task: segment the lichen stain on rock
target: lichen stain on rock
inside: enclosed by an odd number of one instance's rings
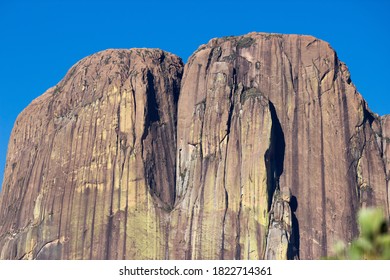
[[[195,52],[184,67],[179,57],[156,49],[107,50],[85,58],[72,67],[61,82],[33,101],[17,118],[10,140],[0,202],[0,259],[317,259],[325,255],[337,240],[351,241],[358,233],[355,216],[360,207],[381,206],[389,218],[389,156],[390,122],[388,117],[379,117],[371,112],[351,81],[348,69],[338,58],[334,50],[327,43],[309,36],[251,33],[244,36],[213,39]]]

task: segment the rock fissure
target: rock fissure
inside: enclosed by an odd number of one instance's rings
[[[224,168],[223,175],[224,181],[223,183],[225,195],[225,211],[223,215],[222,228],[222,238],[221,259],[225,259],[224,253],[225,249],[225,230],[227,213],[229,206],[229,196],[228,192],[226,188],[226,181],[227,173],[226,175],[227,165],[228,152],[229,142],[229,137],[231,129],[231,124],[233,115],[234,103],[234,98],[233,94],[235,89],[231,89],[230,92],[229,101],[230,99],[230,105],[227,119],[226,128],[226,135],[221,139],[220,143],[224,141],[225,137],[226,139],[226,143]],[[218,59],[220,56],[219,54]]]
[[[318,93],[318,99],[320,111],[320,133],[321,137],[320,144],[321,171],[321,198],[321,215],[322,224],[321,245],[320,244],[321,250],[321,256],[327,256],[328,239],[327,234],[327,214],[326,185],[325,162],[324,131],[324,122],[322,102],[320,87],[319,86]],[[320,80],[319,83],[320,85]]]
[[[214,39],[197,50],[183,67],[181,59],[171,54],[155,49],[107,50],[83,59],[72,67],[61,82],[31,104],[19,116],[12,133],[0,202],[0,259],[315,259],[327,254],[335,240],[351,241],[358,233],[355,218],[358,207],[378,206],[383,208],[389,217],[389,158],[390,120],[372,114],[351,81],[349,71],[328,44],[310,36],[253,33],[243,36]]]

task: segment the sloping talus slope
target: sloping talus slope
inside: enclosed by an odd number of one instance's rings
[[[86,58],[76,64],[59,84],[34,101],[18,118],[11,136],[0,204],[0,259],[295,259],[316,259],[327,254],[337,240],[351,241],[358,233],[355,217],[359,207],[380,206],[389,217],[389,156],[390,122],[388,117],[379,117],[371,112],[351,81],[347,67],[339,61],[335,52],[327,43],[310,36],[253,33],[243,36],[214,39],[199,48],[189,59],[184,68],[178,57],[159,50],[141,49],[104,51]]]

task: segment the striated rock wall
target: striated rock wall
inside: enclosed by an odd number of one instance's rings
[[[0,209],[1,230],[0,247],[0,258],[5,259],[35,258],[40,259],[157,259],[165,255],[165,243],[166,213],[172,207],[175,195],[176,106],[182,72],[182,61],[177,57],[158,50],[133,49],[129,50],[109,50],[95,54],[77,63],[57,86],[49,90],[21,113],[17,120],[11,136]]]
[[[380,118],[371,112],[351,81],[347,67],[339,61],[335,52],[327,43],[310,36],[251,33],[245,36],[214,39],[199,48],[189,59],[184,68],[179,58],[159,50],[138,49],[105,51],[91,56],[77,63],[59,84],[34,101],[18,118],[11,136],[2,193],[0,197],[0,259],[316,259],[329,253],[334,243],[339,240],[349,241],[358,234],[355,216],[359,207],[380,206],[389,217],[389,154],[390,122],[388,117]]]
[[[195,57],[186,65],[182,86],[178,115],[178,135],[177,200],[175,209],[172,214],[173,227],[186,230],[176,232],[172,238],[183,242],[183,246],[174,252],[173,258],[210,259],[243,259],[257,259],[263,256],[268,221],[269,195],[273,187],[267,180],[267,162],[266,153],[271,149],[273,120],[270,105],[267,99],[260,94],[244,100],[240,95],[244,88],[238,84],[232,65],[224,62],[212,64],[207,68],[207,56],[211,54],[205,53]]]
[[[236,243],[229,257],[252,258],[243,248],[252,253],[254,259],[264,256],[265,234],[264,227],[268,227],[268,212],[273,190],[279,188],[284,191],[290,190],[296,202],[296,213],[297,221],[292,229],[298,237],[295,242],[296,252],[302,258],[309,259],[327,255],[328,251],[338,239],[350,241],[358,232],[354,216],[361,205],[387,205],[386,181],[380,147],[374,139],[377,120],[368,110],[366,104],[351,82],[348,70],[328,44],[309,36],[257,34],[238,37],[213,39],[206,45],[200,47],[187,63],[183,80],[178,115],[178,195],[182,185],[192,191],[192,185],[202,188],[205,194],[208,188],[218,195],[209,196],[213,201],[212,217],[219,216],[219,222],[213,221],[211,228],[219,233],[227,233],[216,225],[236,231]],[[279,127],[272,142],[276,149],[271,149],[262,136],[250,133],[239,139],[235,139],[234,128],[249,122],[251,131],[255,128],[256,118],[267,119],[258,112],[252,111],[247,121],[236,111],[248,112],[244,102],[260,99],[267,99],[274,110],[272,124]],[[225,157],[215,155],[222,144],[236,147],[228,155],[239,159],[227,164],[232,171],[223,176],[225,181],[214,171],[212,176],[197,182],[210,169],[209,162],[213,162],[214,169],[224,170]],[[248,205],[249,220],[229,216],[230,211],[245,215],[245,209],[235,207],[238,194],[252,198],[263,198]],[[256,159],[267,159],[268,154],[273,154],[273,161],[267,173],[260,163],[249,162]],[[259,239],[254,241],[242,234],[240,224],[242,220],[249,221],[243,228],[255,231],[246,236],[255,236]],[[265,144],[265,149],[255,153],[252,149],[251,141],[255,141],[258,145]],[[197,209],[198,202],[193,202],[187,209]],[[205,243],[200,236],[191,243]],[[226,246],[215,244],[215,248],[221,248],[227,253]],[[208,226],[201,224],[202,229],[209,233]],[[240,157],[243,153],[249,155],[250,160]],[[200,209],[206,209],[206,203],[202,203]],[[214,252],[210,257],[214,258],[219,255]],[[203,255],[198,255],[203,258],[206,251],[202,248]],[[201,217],[201,221],[212,221]],[[259,194],[251,193],[252,188]],[[228,220],[231,224],[223,226]],[[200,120],[202,124],[194,126]],[[204,213],[195,214],[202,217]],[[210,236],[204,233],[206,239]]]
[[[382,153],[383,159],[385,166],[386,177],[387,187],[387,208],[389,212],[388,213],[390,212],[390,115],[387,115],[381,118],[381,130],[382,128],[381,134],[379,139],[383,140],[382,141]]]

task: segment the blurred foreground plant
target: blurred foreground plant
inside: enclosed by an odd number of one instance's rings
[[[335,254],[326,259],[334,259],[338,260],[342,259],[351,260],[377,260],[390,259],[390,235],[387,221],[384,217],[383,213],[380,209],[370,208],[359,210],[358,217],[358,222],[360,229],[360,236],[347,245],[342,242],[337,243],[334,248]]]

